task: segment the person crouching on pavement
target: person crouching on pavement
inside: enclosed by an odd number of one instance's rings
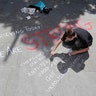
[[[62,43],[63,46],[67,48],[69,48],[73,51],[70,51],[69,54],[70,56],[78,54],[83,53],[88,51],[90,46],[92,45],[93,38],[89,32],[81,28],[78,28],[74,29],[67,29],[63,35],[62,38],[61,38],[57,41],[50,54],[51,54],[51,56],[55,54],[55,51],[60,44]]]

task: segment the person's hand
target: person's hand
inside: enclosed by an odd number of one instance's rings
[[[68,54],[71,56],[78,54],[77,51],[73,51]]]
[[[55,51],[51,51],[50,55],[53,56],[55,53]]]

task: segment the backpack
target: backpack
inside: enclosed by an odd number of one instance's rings
[[[82,40],[82,41],[86,42],[88,46],[91,46],[93,41],[93,37],[92,36],[88,31],[81,28],[77,28],[73,30],[79,35],[79,36]]]

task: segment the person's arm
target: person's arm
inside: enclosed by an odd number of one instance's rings
[[[68,54],[73,55],[74,55],[86,52],[89,50],[89,47],[76,51],[72,51],[72,52]]]
[[[51,52],[51,55],[54,55],[55,53],[55,51],[62,41],[60,38],[56,43]]]

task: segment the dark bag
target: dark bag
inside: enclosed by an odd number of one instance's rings
[[[77,28],[73,31],[75,31],[86,44],[87,42],[87,46],[91,46],[93,41],[93,38],[91,34],[87,31],[81,28]],[[82,31],[82,35],[81,33]]]

